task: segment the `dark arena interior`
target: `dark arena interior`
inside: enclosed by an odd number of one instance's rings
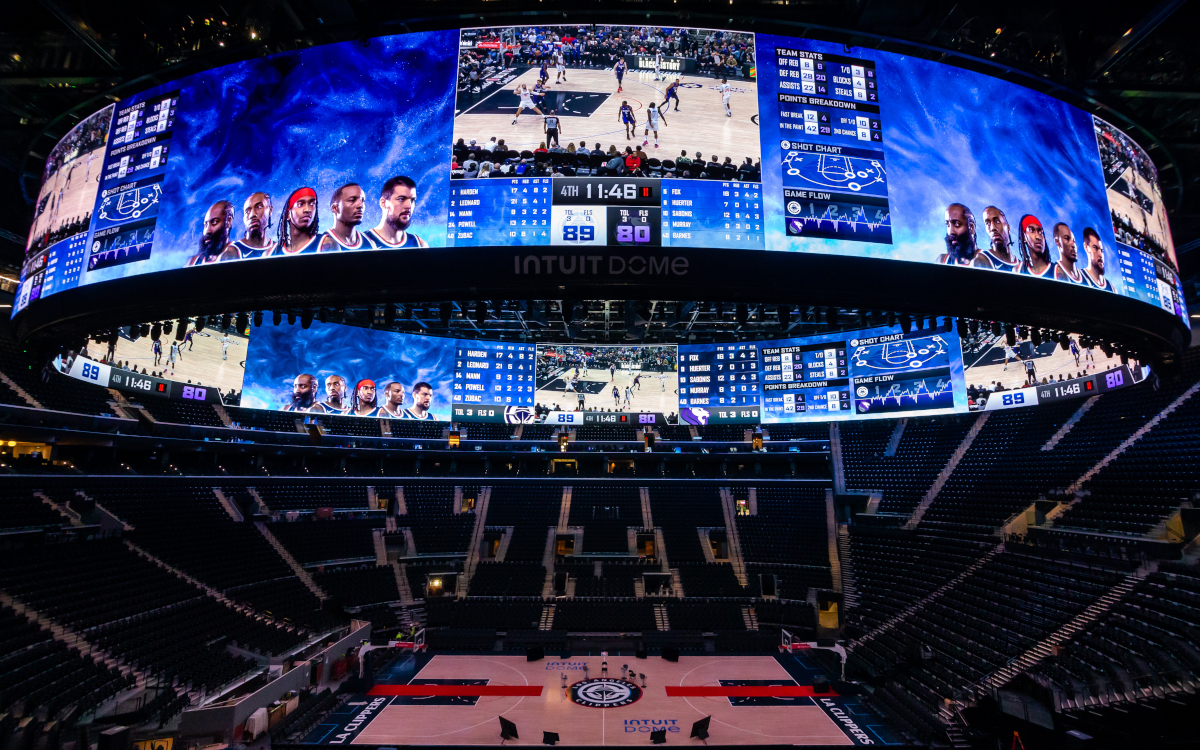
[[[1200,316],[1200,5],[1194,2],[869,0],[425,0],[191,0],[184,3],[44,1],[6,6],[0,47],[0,750],[300,750],[501,745],[852,746],[1014,749],[1200,747],[1200,359],[1189,321]]]

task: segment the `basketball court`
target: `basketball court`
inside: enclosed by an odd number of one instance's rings
[[[555,410],[574,411],[579,405],[582,396],[584,409],[659,413],[666,415],[679,412],[678,373],[675,364],[666,365],[669,369],[637,369],[638,362],[627,360],[623,362],[618,358],[615,371],[610,369],[611,360],[603,347],[590,347],[588,356],[595,360],[587,368],[579,367],[580,375],[572,388],[571,384],[578,362],[573,348],[563,353],[560,362],[552,364],[548,372],[539,372],[535,387],[535,403]],[[632,389],[629,402],[625,402],[626,387]],[[619,401],[614,399],[612,392],[615,386],[619,392]],[[554,348],[545,347],[542,353],[543,358]],[[672,358],[677,357],[674,347],[670,347]]]
[[[1064,350],[1056,343],[1047,342],[1032,350],[1038,381],[1045,377],[1057,381],[1060,373],[1064,380],[1075,378],[1079,373],[1093,374],[1121,367],[1120,355],[1108,358],[1098,346],[1091,350],[1092,361],[1087,359],[1087,351],[1081,348],[1078,365],[1070,350]],[[1024,361],[1027,357],[1022,352],[1025,347],[1019,345],[1013,348],[1021,360],[1012,359],[1005,366],[1004,357],[1004,337],[997,337],[989,344],[985,344],[986,349],[975,364],[965,369],[966,384],[983,386],[992,389],[994,382],[1010,390],[1024,386],[1026,382]]]
[[[1160,246],[1168,250],[1173,264],[1177,262],[1174,256],[1173,244],[1169,228],[1165,205],[1156,187],[1130,166],[1108,187],[1107,195],[1110,208],[1115,211],[1139,233],[1150,238]]]
[[[665,730],[667,744],[704,746],[704,741],[690,737],[694,723],[709,717],[707,743],[715,745],[814,745],[897,744],[899,739],[856,698],[814,691],[813,679],[821,673],[802,653],[773,656],[682,656],[675,662],[656,657],[637,659],[629,655],[562,655],[529,662],[524,655],[412,655],[377,677],[369,693],[357,695],[306,736],[305,743],[389,745],[495,745],[500,743],[500,716],[516,725],[517,736],[504,744],[541,745],[544,732],[556,732],[563,746],[609,746],[650,745],[652,731]]]
[[[608,69],[567,67],[565,83],[554,84],[556,73],[552,66],[544,106],[539,107],[544,115],[554,108],[561,119],[560,145],[585,141],[590,150],[599,142],[605,152],[613,144],[623,152],[625,146],[643,144],[647,106],[651,101],[659,105],[665,100],[666,80],[655,81],[653,71],[630,70],[625,74],[622,94],[617,92],[616,76]],[[732,90],[730,105],[733,117],[726,117],[715,77],[685,76],[681,77],[680,112],[664,107],[659,134],[660,148],[655,149],[653,137],[644,149],[650,157],[674,160],[684,149],[692,159],[698,150],[706,159],[731,157],[735,166],[741,164],[748,155],[757,161],[760,154],[756,80],[729,79]],[[539,77],[539,68],[528,68],[499,88],[486,88],[483,94],[458,93],[453,138],[482,145],[494,137],[504,140],[512,150],[534,150],[546,139],[542,117],[526,109],[514,126],[519,99],[513,90],[521,83],[532,89]],[[623,100],[633,108],[638,124],[635,139],[626,138],[625,126],[617,118]]]
[[[96,149],[81,154],[55,171],[43,185],[39,193],[37,205],[40,209],[32,224],[27,245],[31,245],[37,238],[56,231],[61,227],[90,217],[95,205],[106,146],[102,145]]]
[[[163,378],[184,383],[189,382],[217,388],[223,393],[233,390],[240,391],[243,383],[248,338],[231,334],[227,360],[222,358],[221,332],[207,328],[193,336],[192,348],[180,340],[181,355],[172,374],[168,361],[173,335],[160,337],[163,352],[157,366],[152,349],[153,343],[148,336],[131,341],[123,336],[117,342],[114,359],[116,363],[128,362],[131,369],[136,366],[139,372],[144,368],[149,373],[158,372]],[[108,347],[106,342],[90,340],[88,344],[89,357],[98,360],[107,355]]]

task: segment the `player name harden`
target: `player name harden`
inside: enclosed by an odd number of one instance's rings
[[[610,276],[633,275],[669,275],[682,276],[687,274],[689,269],[689,259],[681,256],[648,256],[636,255],[627,257],[615,255],[514,255],[514,274],[519,275],[605,275]]]

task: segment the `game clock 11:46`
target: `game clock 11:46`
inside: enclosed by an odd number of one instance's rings
[[[590,245],[631,246],[661,246],[661,230],[660,186],[658,180],[641,178],[555,178],[552,191],[553,205],[551,242],[555,245],[582,246]]]

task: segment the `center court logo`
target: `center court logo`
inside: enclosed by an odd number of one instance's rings
[[[642,697],[642,690],[636,684],[619,679],[603,678],[583,680],[575,683],[569,689],[569,696],[572,701],[583,706],[604,708],[625,706],[634,703]]]

